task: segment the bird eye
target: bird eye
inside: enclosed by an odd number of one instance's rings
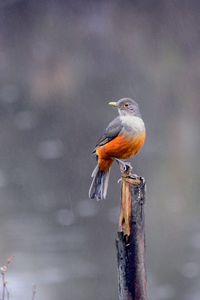
[[[125,103],[124,106],[125,107],[127,108],[128,107],[128,103]]]

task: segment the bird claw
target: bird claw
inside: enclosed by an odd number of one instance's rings
[[[122,178],[119,178],[117,182],[119,184],[122,180]]]
[[[141,177],[136,174],[131,174],[131,178],[133,179],[137,179]]]
[[[117,159],[116,160],[120,167],[121,172],[124,173],[130,173],[133,168],[130,162],[124,161]]]

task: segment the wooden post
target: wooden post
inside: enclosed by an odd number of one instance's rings
[[[145,185],[144,179],[126,172],[122,174],[121,195],[121,207],[119,225],[119,230],[116,242],[118,266],[118,284],[119,300],[147,300],[147,290],[145,264],[145,245],[144,222],[144,213]]]

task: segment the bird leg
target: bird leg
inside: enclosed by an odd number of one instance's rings
[[[137,179],[140,177],[136,174],[132,174],[131,172],[133,168],[130,162],[121,160],[119,159],[115,159],[118,164],[119,164],[121,173],[122,173],[122,177],[129,177],[133,179]],[[118,183],[120,183],[122,178],[119,178]]]
[[[132,170],[133,168],[130,162],[121,160],[119,159],[115,159],[118,164],[119,164],[121,173],[125,173],[129,174]]]

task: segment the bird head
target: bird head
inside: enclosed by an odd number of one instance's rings
[[[123,98],[115,102],[109,102],[109,106],[110,105],[118,109],[119,115],[131,115],[140,117],[141,116],[140,114],[139,107],[137,103],[137,102],[130,98]]]

